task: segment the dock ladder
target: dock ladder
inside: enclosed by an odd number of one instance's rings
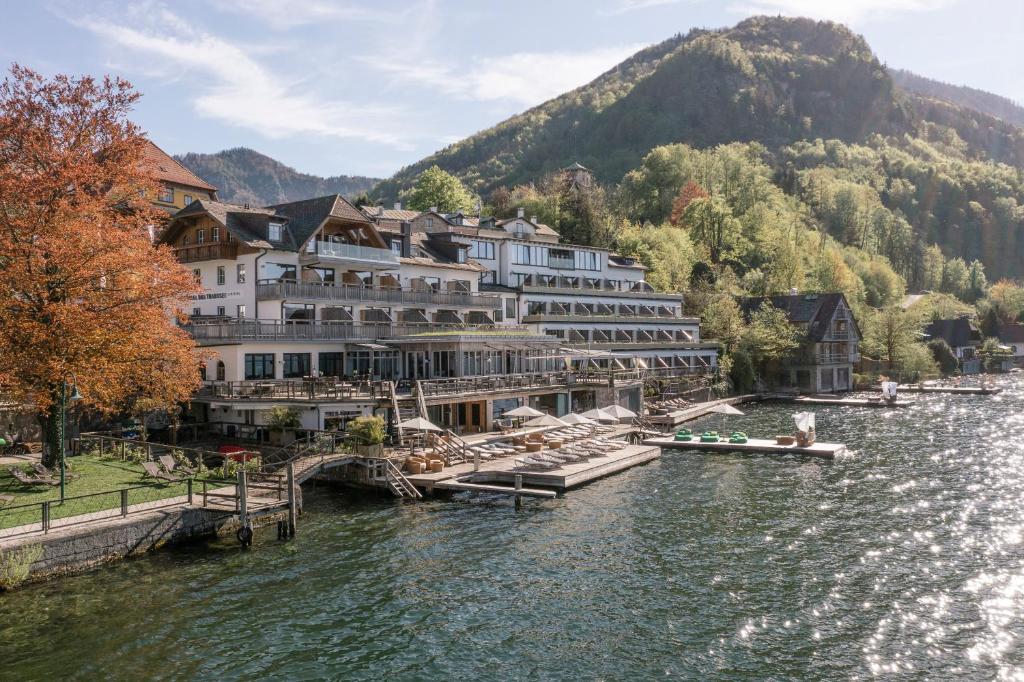
[[[417,499],[423,497],[417,488],[411,483],[391,460],[384,458],[378,458],[371,462],[371,467],[374,479],[383,483],[396,497]]]

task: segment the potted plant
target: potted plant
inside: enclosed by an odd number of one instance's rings
[[[301,419],[300,412],[295,408],[279,406],[271,409],[268,413],[266,423],[269,430],[271,444],[286,445],[295,439],[294,429],[301,427]]]
[[[345,429],[353,441],[353,451],[357,454],[374,457],[380,457],[383,453],[383,444],[387,434],[384,419],[378,416],[361,416],[350,421]]]

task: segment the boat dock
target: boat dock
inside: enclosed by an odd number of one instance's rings
[[[650,415],[646,418],[651,424],[664,429],[670,428],[686,422],[691,421],[711,413],[713,408],[722,404],[735,405],[750,401],[760,399],[755,395],[742,395],[696,404],[662,415]]]
[[[922,384],[897,385],[897,392],[926,393],[951,394],[958,395],[995,395],[1001,393],[1003,389],[996,387],[972,386],[968,387],[956,386],[942,386]]]
[[[902,408],[912,406],[914,401],[885,401],[880,398],[843,398],[808,396],[800,396],[798,397],[774,398],[798,404],[826,406],[863,407],[886,408]]]
[[[747,442],[742,444],[725,442],[700,442],[699,440],[677,441],[672,437],[646,439],[642,444],[659,448],[716,452],[740,452],[766,454],[797,454],[829,459],[846,452],[846,445],[817,442],[805,447],[800,447],[796,445],[781,445],[772,440],[749,438]]]
[[[581,486],[598,479],[651,461],[661,456],[659,446],[643,445],[626,445],[620,449],[598,457],[592,457],[584,461],[566,463],[552,470],[526,470],[517,465],[514,457],[504,457],[480,462],[478,471],[472,461],[447,467],[441,472],[425,472],[418,474],[406,474],[406,478],[416,487],[429,493],[436,490],[488,492],[537,497],[553,497],[558,493]],[[516,477],[521,476],[522,489],[515,489]]]

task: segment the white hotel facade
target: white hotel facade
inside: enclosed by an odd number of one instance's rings
[[[458,431],[488,430],[497,415],[525,401],[557,414],[598,403],[617,402],[638,410],[642,404],[642,374],[684,375],[709,373],[716,365],[716,344],[701,341],[698,319],[682,316],[682,295],[655,292],[645,283],[643,267],[602,249],[560,244],[554,230],[522,216],[499,222],[458,215],[369,208],[361,211],[338,195],[259,208],[200,199],[175,214],[161,238],[196,275],[204,290],[193,302],[187,329],[214,354],[205,367],[205,388],[195,397],[196,419],[259,427],[270,407],[283,404],[298,406],[305,429],[332,429],[358,414],[406,415],[407,407]]]

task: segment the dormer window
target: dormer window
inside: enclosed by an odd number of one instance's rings
[[[268,226],[268,240],[274,242],[280,242],[282,238],[283,223],[270,222]]]

